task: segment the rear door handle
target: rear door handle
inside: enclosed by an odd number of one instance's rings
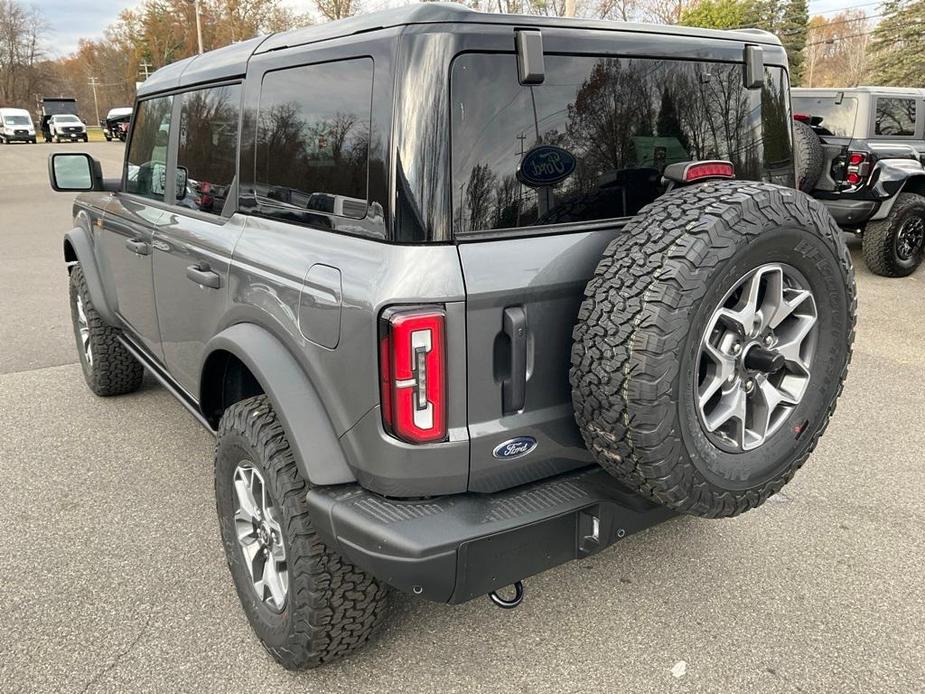
[[[221,279],[219,274],[210,270],[209,264],[203,263],[187,266],[186,273],[187,278],[202,286],[218,289],[221,285]]]
[[[146,242],[134,239],[130,239],[125,242],[126,247],[133,252],[139,255],[150,255],[150,246]]]
[[[523,409],[525,405],[526,378],[527,364],[527,331],[525,310],[521,307],[506,307],[503,313],[503,331],[510,341],[510,376],[502,381],[503,414],[513,414]]]

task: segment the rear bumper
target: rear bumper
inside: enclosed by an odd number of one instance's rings
[[[835,199],[822,201],[839,226],[849,228],[857,228],[864,225],[875,213],[881,203],[876,201],[866,200],[857,200]]]
[[[672,517],[673,513],[630,492],[598,467],[494,494],[469,493],[420,501],[394,501],[369,492],[356,485],[314,488],[306,495],[314,523],[323,540],[353,563],[391,586],[437,602],[461,603],[573,559],[593,555],[620,539]]]

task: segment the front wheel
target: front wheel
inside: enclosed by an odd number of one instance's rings
[[[571,379],[576,418],[589,450],[600,465],[638,493],[680,512],[707,517],[733,516],[758,506],[784,486],[806,460],[827,425],[846,375],[854,333],[856,293],[850,257],[837,227],[822,204],[797,191],[767,184],[731,181],[706,183],[668,193],[641,211],[608,246],[588,286],[574,333]]]
[[[314,529],[305,499],[309,486],[301,476],[283,430],[267,397],[262,395],[235,403],[225,412],[220,423],[215,452],[215,486],[218,517],[226,558],[239,598],[250,623],[266,650],[287,669],[311,668],[347,655],[365,644],[381,622],[385,611],[386,590],[373,578],[324,545]]]
[[[913,193],[904,192],[899,194],[887,219],[870,222],[863,232],[862,245],[865,261],[871,271],[879,275],[889,277],[901,277],[910,275],[921,265],[925,251],[925,196]]]

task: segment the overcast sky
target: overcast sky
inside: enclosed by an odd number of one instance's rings
[[[140,4],[138,0],[99,0],[92,2],[77,2],[73,0],[42,0],[29,3],[39,8],[49,25],[48,47],[51,53],[56,56],[67,55],[76,49],[79,39],[84,38],[95,39],[101,37],[106,26],[114,21],[122,9]],[[845,0],[810,0],[810,14],[823,13],[829,15],[846,6]],[[310,3],[306,0],[291,0],[288,4],[303,12],[308,10]],[[361,0],[361,5],[382,6],[381,0]],[[876,14],[876,5],[871,4],[863,8],[869,14]],[[866,0],[849,0],[848,7],[862,4]],[[395,4],[401,4],[396,0]]]

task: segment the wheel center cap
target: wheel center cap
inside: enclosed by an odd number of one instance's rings
[[[764,373],[773,373],[778,371],[784,367],[786,363],[786,359],[780,353],[768,349],[758,343],[753,343],[747,347],[742,356],[742,363],[747,370],[758,371]]]

